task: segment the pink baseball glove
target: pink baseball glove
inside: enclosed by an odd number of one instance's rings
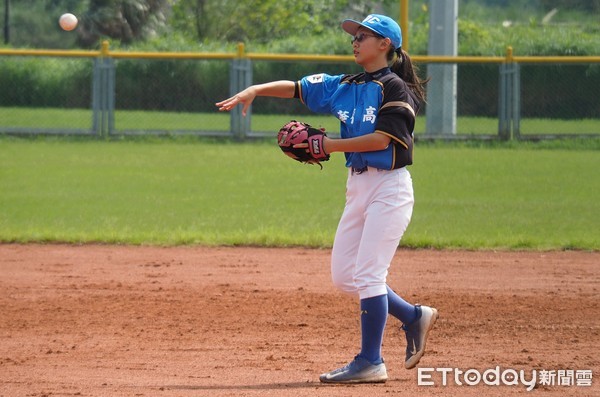
[[[318,129],[314,128],[306,123],[293,120],[283,126],[279,131],[277,138],[278,144],[282,151],[288,156],[300,162],[312,164],[317,164],[322,167],[320,162],[329,160],[330,156],[325,150],[322,139],[326,136],[324,128]]]

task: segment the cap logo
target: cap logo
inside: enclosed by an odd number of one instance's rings
[[[370,15],[371,16],[366,17],[363,23],[375,24],[381,22],[381,21],[378,17]]]

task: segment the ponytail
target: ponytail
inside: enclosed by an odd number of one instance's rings
[[[411,90],[421,102],[425,102],[426,97],[425,86],[428,83],[429,79],[421,80],[417,74],[419,70],[418,67],[414,66],[408,54],[401,48],[394,49],[390,48],[387,57],[388,61],[392,62],[390,69],[406,82],[408,86]]]

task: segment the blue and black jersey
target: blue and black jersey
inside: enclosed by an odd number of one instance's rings
[[[413,136],[416,115],[419,109],[419,102],[403,80],[387,67],[377,72],[333,76],[325,74],[318,74],[305,77],[296,83],[297,96],[312,112],[332,114],[340,120],[340,133],[342,138],[350,138],[377,132],[388,136],[392,139],[390,144],[385,150],[359,153],[346,153],[346,166],[356,168],[373,167],[381,169],[396,169],[412,164]]]

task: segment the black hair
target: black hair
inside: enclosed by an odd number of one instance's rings
[[[391,46],[387,54],[387,58],[388,62],[393,62],[390,67],[391,71],[395,73],[406,82],[408,86],[421,102],[425,102],[426,97],[425,86],[428,83],[429,79],[421,80],[418,74],[419,69],[412,62],[408,54],[401,47],[396,49]]]

